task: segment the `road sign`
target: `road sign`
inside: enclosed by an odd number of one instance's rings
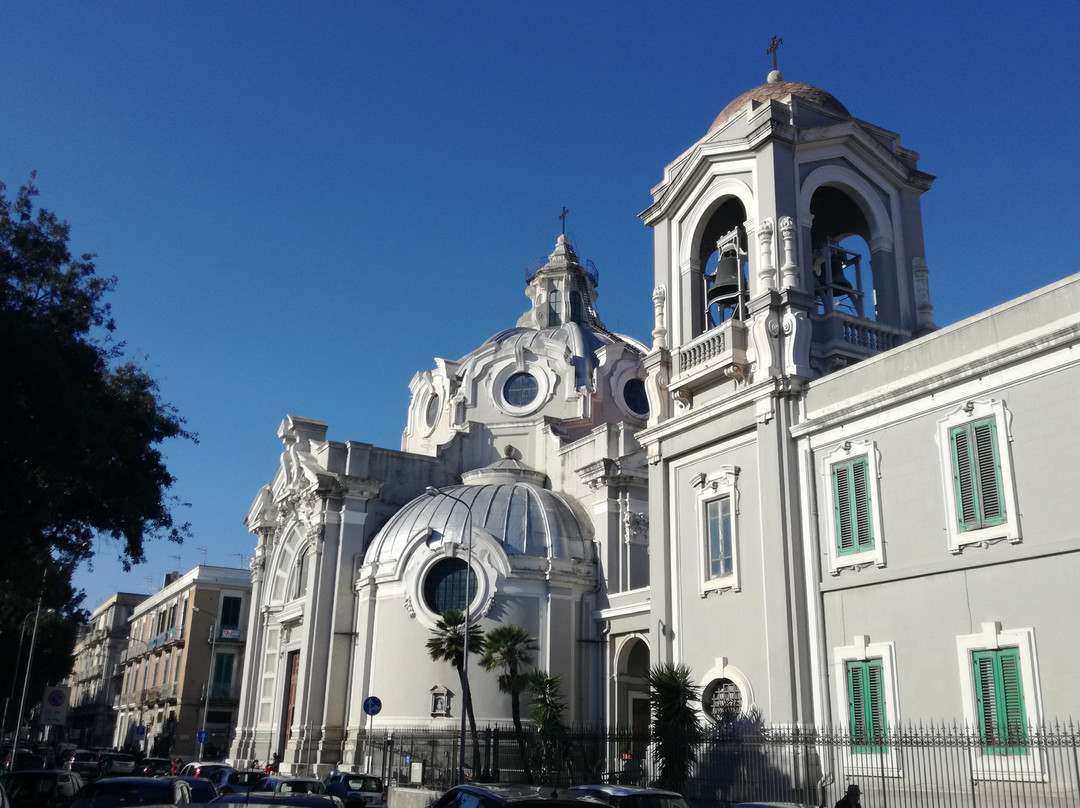
[[[363,709],[365,713],[370,716],[378,715],[382,708],[382,704],[380,699],[375,696],[369,696],[363,703]]]
[[[63,686],[47,688],[43,696],[42,705],[41,721],[45,724],[61,725],[66,722],[69,701],[70,689]]]
[[[196,738],[197,742],[203,744],[207,743],[210,739],[210,735],[209,731],[205,730],[201,730],[197,732]]]

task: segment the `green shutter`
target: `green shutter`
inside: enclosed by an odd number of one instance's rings
[[[1006,521],[995,420],[991,417],[971,424],[951,429],[950,436],[952,446],[958,522],[962,532],[1001,524]]]
[[[848,685],[850,728],[853,752],[883,752],[887,750],[885,739],[887,728],[886,720],[884,671],[881,658],[862,661],[850,661],[846,664]]]
[[[864,456],[833,466],[834,509],[837,537],[837,550],[840,555],[872,550],[874,545],[869,484],[869,468],[867,458]]]
[[[1027,725],[1020,669],[1019,649],[1014,647],[997,650],[975,651],[972,655],[980,733],[982,737],[982,752],[989,754],[1025,754]]]

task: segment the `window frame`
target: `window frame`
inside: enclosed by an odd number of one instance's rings
[[[858,569],[872,565],[882,568],[886,567],[885,539],[880,495],[881,459],[876,442],[865,440],[847,440],[823,456],[819,473],[825,493],[822,498],[821,511],[825,517],[829,565],[831,575],[837,576],[845,569]],[[841,547],[841,528],[836,480],[836,470],[841,467],[850,467],[864,459],[866,468],[865,480],[868,527],[871,539],[870,545],[845,551]]]
[[[851,645],[834,648],[834,676],[837,719],[842,726],[846,726],[852,741],[843,748],[844,768],[854,774],[902,776],[901,760],[896,747],[888,743],[888,731],[901,725],[900,705],[896,663],[895,642],[871,642],[869,635],[854,635]],[[854,714],[849,676],[849,663],[872,663],[879,663],[881,672],[881,691],[884,703],[883,723],[885,734],[882,744],[855,743],[856,736],[852,722]]]
[[[1011,452],[1012,437],[1011,430],[1012,415],[1002,400],[971,400],[962,405],[938,422],[938,442],[941,462],[947,532],[950,552],[958,554],[967,546],[977,544],[984,546],[1004,540],[1017,544],[1022,540],[1019,521],[1019,514]],[[956,452],[956,434],[968,434],[979,425],[992,425],[992,446],[995,480],[998,487],[998,499],[1002,513],[1000,517],[984,518],[980,516],[975,522],[964,520],[960,477],[961,473]],[[981,466],[973,453],[969,459],[974,475],[971,484],[976,484],[976,478],[985,478]]]
[[[701,473],[693,480],[693,485],[699,488],[696,505],[698,516],[698,565],[699,593],[701,597],[707,597],[709,593],[729,591],[737,592],[741,590],[741,580],[739,564],[739,493],[737,485],[740,467],[732,465],[724,465],[711,474]],[[711,574],[712,557],[710,551],[711,538],[709,513],[710,505],[726,500],[729,506],[730,571],[715,576]]]
[[[1017,658],[1024,715],[1028,728],[1041,726],[1042,720],[1042,707],[1037,653],[1033,628],[1003,629],[998,621],[984,622],[979,633],[957,637],[957,651],[964,715],[971,732],[982,735],[984,726],[980,706],[980,689],[975,676],[975,658],[983,652],[1014,649]],[[1038,780],[1044,776],[1046,763],[1044,754],[1036,745],[1014,746],[979,743],[970,748],[972,770],[977,780]]]

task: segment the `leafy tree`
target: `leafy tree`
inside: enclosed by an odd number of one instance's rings
[[[524,768],[525,781],[531,784],[532,778],[521,720],[520,695],[528,686],[528,675],[522,671],[523,666],[532,664],[531,654],[538,649],[537,640],[517,625],[502,625],[491,629],[486,636],[485,651],[479,664],[488,672],[500,667],[503,671],[498,678],[499,691],[510,694],[511,698],[512,715],[519,752]]]
[[[68,246],[70,226],[48,211],[33,207],[37,190],[32,177],[11,200],[0,182],[0,410],[0,454],[5,466],[5,485],[0,486],[0,548],[4,561],[0,573],[0,653],[13,660],[23,618],[42,596],[43,607],[76,616],[81,598],[70,583],[76,565],[92,558],[96,536],[112,537],[126,566],[144,560],[144,540],[162,537],[181,542],[188,526],[175,524],[168,490],[173,483],[159,447],[167,438],[193,438],[174,409],[161,401],[155,380],[123,355],[123,344],[113,342],[114,323],[106,296],[115,287],[115,278],[98,276],[92,255],[72,256]]]
[[[541,783],[547,785],[557,782],[568,747],[568,730],[564,716],[566,707],[561,691],[561,677],[542,670],[533,670],[526,677],[531,700],[530,715],[536,726],[539,742],[536,753],[537,771]]]
[[[703,737],[695,705],[700,689],[692,682],[690,669],[684,665],[663,664],[650,669],[647,679],[653,716],[653,737],[659,769],[658,786],[683,793],[690,776],[691,769],[697,758],[697,747]]]
[[[449,610],[443,613],[426,644],[431,660],[449,662],[457,671],[461,685],[473,743],[473,771],[477,774],[480,770],[480,748],[471,696],[471,689],[466,688],[464,666],[464,633],[465,613],[459,610]],[[468,632],[468,648],[470,654],[482,654],[484,650],[484,638],[482,630],[475,624],[470,624]]]

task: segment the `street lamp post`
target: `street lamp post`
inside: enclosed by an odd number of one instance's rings
[[[216,647],[216,641],[218,617],[207,611],[192,605],[192,612],[206,613],[213,619],[210,628],[210,642],[211,646],[210,657],[202,715],[201,728],[203,733],[207,732],[206,726],[211,693]],[[198,760],[203,760],[205,741],[199,741]],[[204,733],[203,737],[208,737]]]
[[[473,574],[472,567],[473,544],[471,526],[472,513],[469,504],[459,497],[433,486],[427,486],[425,492],[428,496],[435,497],[441,495],[463,505],[466,510],[464,529],[464,537],[467,547],[467,565],[465,585],[464,623],[463,640],[462,684],[463,691],[460,730],[459,757],[459,784],[465,782],[466,715],[470,698],[470,691],[468,675],[470,612],[472,594],[470,586]]]
[[[0,721],[0,738],[6,738],[6,723],[8,710],[10,703],[14,697],[14,691],[16,686],[18,669],[21,663],[21,654],[26,631],[26,624],[30,617],[35,615],[37,611],[31,611],[26,614],[21,624],[20,639],[15,665],[13,669],[13,675],[11,687],[9,695],[5,700],[3,716],[2,721]],[[50,613],[55,610],[49,608],[45,613]]]
[[[40,593],[34,615],[34,620],[32,636],[28,654],[28,658],[19,711],[16,717],[16,725],[11,757],[12,771],[17,764],[17,754],[19,743],[19,737],[22,720],[24,713],[35,647],[42,602],[42,597]]]

